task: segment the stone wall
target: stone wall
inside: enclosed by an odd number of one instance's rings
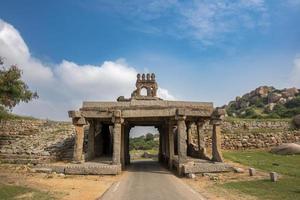
[[[0,162],[17,163],[33,163],[33,164],[49,162],[55,160],[67,160],[71,158],[73,150],[74,138],[74,129],[71,123],[63,122],[57,122],[45,120],[9,120],[0,122]]]
[[[272,119],[268,120],[264,119],[234,119],[230,118],[225,120],[222,125],[222,149],[243,149],[262,148],[266,148],[284,143],[300,142],[300,130],[294,129],[291,124],[290,120],[278,120]],[[211,139],[212,127],[207,123],[204,128],[206,146],[209,147],[211,146]],[[193,133],[193,142],[196,143],[196,137]]]

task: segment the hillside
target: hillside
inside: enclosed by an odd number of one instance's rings
[[[238,96],[234,101],[229,102],[229,104],[225,106],[228,115],[233,117],[248,118],[289,118],[294,116],[300,113],[300,94],[299,89],[294,87],[280,90],[275,88],[271,86],[261,86],[250,92],[245,94],[241,97]]]

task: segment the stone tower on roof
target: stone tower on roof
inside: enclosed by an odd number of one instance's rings
[[[148,73],[146,74],[137,74],[136,86],[136,90],[132,93],[131,97],[135,99],[156,99],[157,97],[157,91],[158,87],[157,83],[155,79],[155,75],[153,72],[151,75]],[[142,95],[141,91],[143,90],[141,89],[146,89],[147,92],[146,95]]]

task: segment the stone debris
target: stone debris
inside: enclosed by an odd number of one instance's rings
[[[49,173],[47,174],[52,173],[52,169],[50,168],[34,168],[34,171],[38,173]]]
[[[244,173],[246,171],[244,169],[237,167],[235,167],[233,168],[235,173]]]
[[[196,177],[197,176],[193,173],[189,173],[188,175],[187,173],[187,177],[191,179],[195,179]]]

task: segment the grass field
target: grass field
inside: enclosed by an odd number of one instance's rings
[[[0,199],[3,200],[8,200],[19,199],[23,200],[27,199],[34,200],[49,200],[56,199],[50,195],[50,194],[33,189],[25,187],[12,185],[8,185],[0,184]]]
[[[264,180],[233,182],[226,183],[220,186],[228,189],[233,190],[237,190],[244,193],[258,197],[259,199],[290,200],[300,199],[300,155],[289,155],[285,156],[281,155],[276,155],[263,151],[259,151],[236,151],[224,152],[224,157],[229,160],[236,162],[268,172],[274,171],[282,175],[277,183],[272,182],[268,179]]]

